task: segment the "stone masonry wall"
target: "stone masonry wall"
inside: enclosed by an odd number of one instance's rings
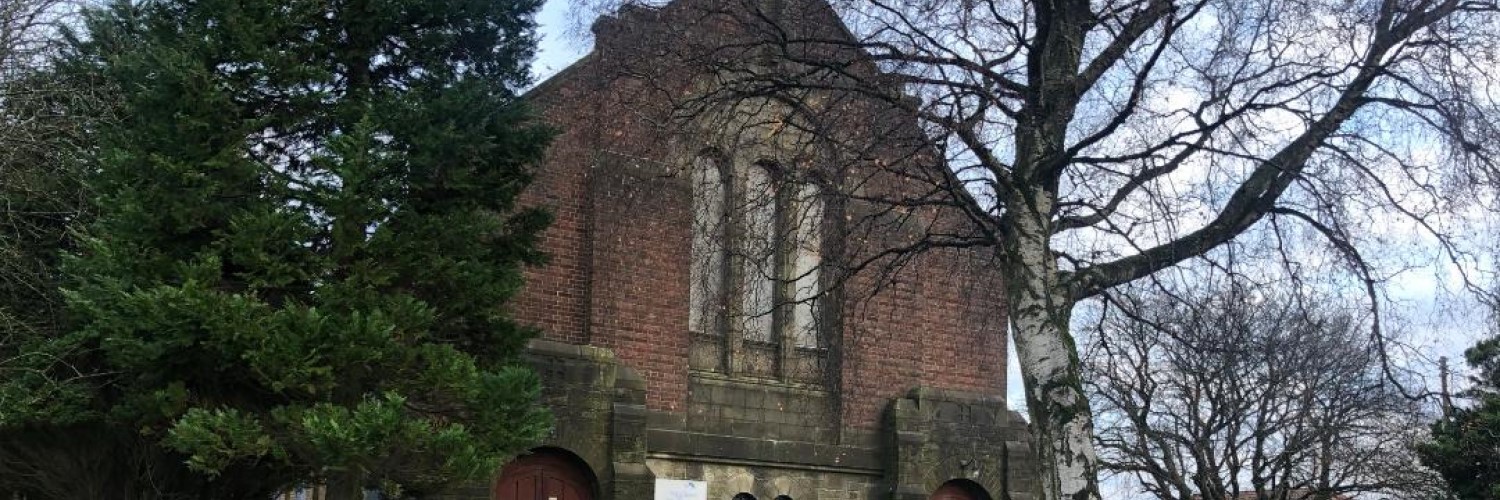
[[[712,499],[731,499],[739,493],[750,493],[758,499],[771,500],[783,496],[796,500],[844,500],[881,498],[885,485],[883,479],[877,476],[839,471],[784,467],[773,465],[760,465],[697,462],[665,459],[650,459],[648,465],[652,471],[662,476],[704,481],[709,484],[708,497]]]

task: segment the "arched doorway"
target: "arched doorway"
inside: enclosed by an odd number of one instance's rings
[[[954,479],[943,484],[929,496],[929,500],[992,500],[983,487],[972,481],[961,479]]]
[[[499,500],[593,500],[595,483],[592,475],[585,464],[575,456],[563,450],[544,448],[518,457],[504,467],[494,486],[494,499]]]

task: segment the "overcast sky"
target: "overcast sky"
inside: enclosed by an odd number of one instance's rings
[[[569,39],[566,29],[569,25],[568,0],[547,0],[538,18],[540,36],[538,56],[533,66],[533,74],[538,82],[571,64],[587,52],[589,42]]]

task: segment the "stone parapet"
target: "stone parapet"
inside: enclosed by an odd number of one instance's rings
[[[932,491],[952,480],[971,481],[990,493],[995,499],[1030,500],[1037,489],[1035,464],[1026,423],[1018,414],[1007,409],[1002,399],[953,391],[919,387],[911,390],[906,396],[892,402],[888,412],[892,435],[888,469],[896,486],[893,498],[897,500],[925,500]]]

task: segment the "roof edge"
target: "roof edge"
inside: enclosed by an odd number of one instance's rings
[[[577,73],[586,65],[597,59],[598,50],[595,48],[565,67],[521,93],[518,98],[524,100],[534,100],[549,93]]]

